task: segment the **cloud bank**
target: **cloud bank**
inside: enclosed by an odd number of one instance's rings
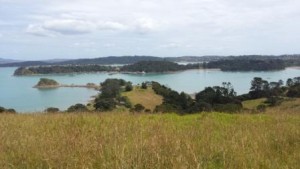
[[[300,39],[300,1],[290,0],[254,0],[250,1],[242,0],[163,0],[75,0],[71,1],[67,0],[29,0],[25,1],[19,0],[0,0],[0,45],[0,57],[10,56],[19,59],[44,58],[61,57],[65,58],[86,57],[97,57],[111,55],[136,55],[140,54],[147,55],[172,56],[189,55],[228,55],[251,54],[271,54],[300,53],[298,46]],[[92,41],[93,45],[78,45],[75,49],[73,44],[85,44]],[[18,50],[19,52],[12,52]]]

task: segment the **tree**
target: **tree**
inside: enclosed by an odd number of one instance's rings
[[[141,112],[146,108],[141,104],[136,104],[133,109],[134,112]]]
[[[263,79],[259,77],[255,77],[251,82],[251,86],[249,94],[251,98],[251,99],[255,99],[265,97],[269,97],[270,93],[270,83],[269,85],[268,81],[264,80]]]
[[[7,110],[3,107],[0,107],[0,113],[2,113],[6,111]]]
[[[49,107],[51,108],[47,108],[45,111],[45,112],[50,113],[56,113],[60,111],[59,109],[54,107]]]
[[[141,86],[142,89],[147,89],[147,83],[143,82]]]
[[[258,91],[263,90],[263,86],[264,82],[262,78],[258,77],[254,77],[254,78],[251,82],[251,86],[250,90],[254,91]]]
[[[290,77],[288,80],[287,78],[286,85],[288,87],[290,87],[294,85],[293,81]]]
[[[96,102],[94,106],[96,110],[101,111],[108,111],[113,110],[116,106],[116,101],[115,103],[114,99],[110,98],[105,98],[107,99],[102,99]]]
[[[70,106],[67,110],[67,112],[87,112],[88,110],[86,106],[82,104],[75,104],[77,105]]]
[[[125,87],[125,91],[127,91],[128,92],[133,90],[133,87],[131,83],[127,83]]]

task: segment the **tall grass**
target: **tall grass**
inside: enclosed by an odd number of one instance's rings
[[[196,115],[180,116],[174,114],[152,115],[134,115],[127,113],[121,113],[107,114],[43,114],[21,115],[0,115],[0,168],[110,168],[159,168],[163,169],[170,168],[270,168],[298,168],[300,164],[300,114],[285,114],[279,113],[255,115],[242,114],[238,115],[233,115],[218,113],[205,113]]]

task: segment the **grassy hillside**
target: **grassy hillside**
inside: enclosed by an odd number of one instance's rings
[[[81,114],[46,114],[14,115],[4,114],[0,115],[0,168],[122,168],[228,168],[298,168],[300,164],[300,113],[278,113],[279,110],[272,113],[252,115],[248,114],[235,114],[207,113],[184,116],[180,116],[173,114],[140,115],[127,113]]]
[[[132,91],[128,92],[123,92],[122,94],[123,96],[127,96],[132,104],[134,105],[137,104],[142,104],[147,109],[154,110],[156,106],[162,104],[162,96],[155,94],[155,93],[151,87],[149,87],[146,89],[142,89],[139,87],[134,87],[134,88]]]

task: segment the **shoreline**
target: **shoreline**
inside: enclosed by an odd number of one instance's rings
[[[73,85],[75,84],[69,85],[62,84],[60,85],[53,85],[37,86],[38,85],[33,86],[33,88],[42,89],[51,89],[64,87],[67,88],[85,88],[98,90],[102,87],[101,86],[95,85]]]
[[[108,71],[90,72],[81,72],[59,73],[41,74],[37,74],[19,75],[13,75],[11,76],[22,77],[39,76],[43,76],[60,75],[71,75],[88,74],[96,74],[94,73],[105,74],[111,75],[120,74],[132,74],[136,75],[153,74],[163,74],[174,73],[187,71],[196,70],[206,70],[221,71],[220,69],[216,68],[209,68],[203,69],[205,68],[202,68],[198,69],[190,69],[174,71],[156,72],[136,72],[118,71]]]

